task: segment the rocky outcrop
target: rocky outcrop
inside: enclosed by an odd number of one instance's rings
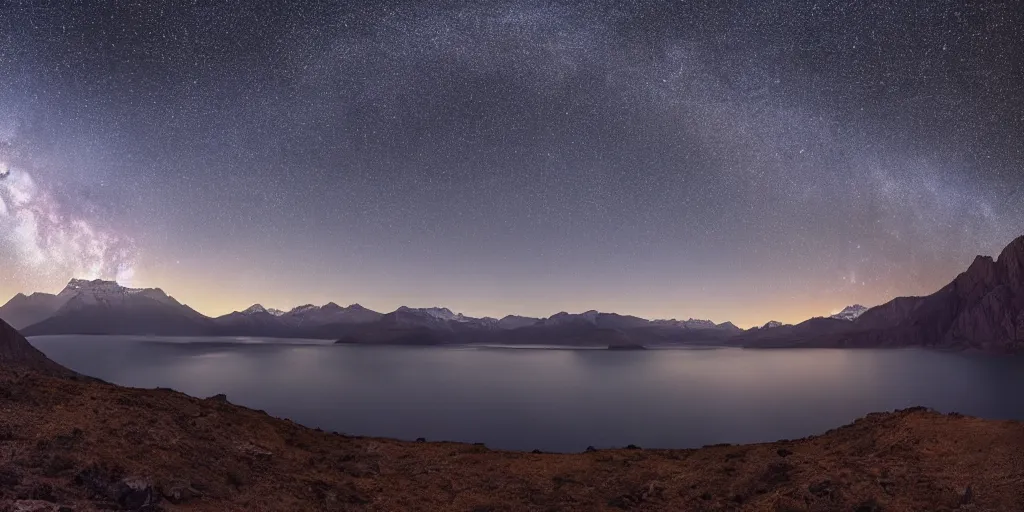
[[[993,352],[1018,352],[1024,350],[1024,235],[1009,244],[995,260],[986,256],[978,256],[966,271],[957,276],[951,283],[934,294],[924,297],[898,298],[866,312],[854,322],[854,331],[839,338],[844,346],[892,346],[913,345],[957,349],[969,348]]]
[[[792,326],[752,329],[731,339],[729,343],[754,348],[793,347],[894,347],[917,346],[954,350],[968,349],[999,353],[1024,352],[1024,235],[1008,245],[997,258],[978,256],[966,271],[957,276],[951,283],[931,295],[920,297],[900,297],[868,310],[852,321],[833,318],[817,318]]]

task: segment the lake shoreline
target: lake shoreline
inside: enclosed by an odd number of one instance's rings
[[[0,388],[10,403],[0,413],[8,435],[0,466],[18,475],[1,498],[36,496],[84,512],[112,503],[123,508],[158,506],[165,510],[551,510],[583,511],[640,508],[647,510],[733,509],[752,510],[938,510],[970,505],[979,510],[1018,510],[1024,506],[1024,494],[1003,484],[1024,479],[1024,464],[1013,455],[1022,449],[1019,422],[984,420],[920,408],[870,414],[854,422],[807,438],[746,445],[717,445],[687,450],[652,450],[637,446],[565,454],[496,450],[480,444],[397,440],[375,437],[355,437],[312,429],[234,404],[224,395],[201,400],[174,391],[127,388],[83,378],[65,379],[3,369],[0,373]]]

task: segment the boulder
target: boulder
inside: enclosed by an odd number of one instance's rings
[[[176,480],[160,486],[160,495],[169,502],[175,504],[179,504],[187,502],[202,495],[201,492],[193,487],[190,482],[184,481]]]
[[[151,481],[142,477],[132,476],[118,479],[114,473],[104,468],[94,466],[79,472],[75,479],[76,483],[85,487],[97,494],[112,500],[125,509],[134,510],[147,509],[156,505],[160,499],[160,495],[155,489]]]

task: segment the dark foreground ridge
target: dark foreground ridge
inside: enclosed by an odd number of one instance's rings
[[[522,453],[491,450],[481,445],[352,437],[315,430],[230,403],[223,395],[200,400],[171,390],[132,389],[56,372],[34,370],[9,359],[0,371],[0,510],[19,511],[167,510],[236,511],[358,511],[550,511],[651,510],[856,511],[1024,510],[1024,424],[941,414],[920,408],[872,415],[814,438],[754,445],[716,446],[692,450],[644,450],[636,447],[571,454]],[[1,340],[4,345],[27,343],[16,333]]]

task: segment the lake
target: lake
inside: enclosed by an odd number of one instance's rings
[[[581,451],[588,446],[609,447],[631,444],[653,448],[691,448],[708,444],[760,442],[818,434],[869,413],[919,405],[996,419],[1024,419],[1024,358],[913,350],[780,349],[776,350],[709,349],[677,349],[625,351],[482,347],[337,346],[314,340],[56,336],[31,338],[30,342],[56,361],[82,373],[122,385],[147,388],[168,387],[201,398],[224,392],[231,401],[312,427],[358,435],[481,442],[495,448],[554,451]]]

